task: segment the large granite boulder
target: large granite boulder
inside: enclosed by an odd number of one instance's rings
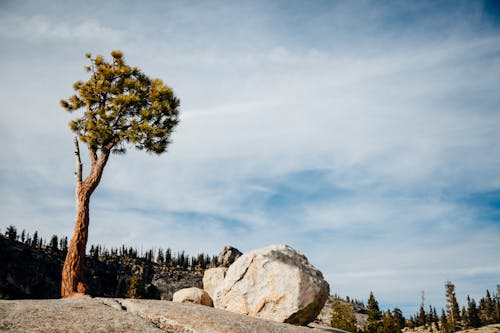
[[[247,253],[236,260],[229,268],[222,284],[215,292],[214,307],[261,318],[299,325],[305,325],[314,320],[321,310],[329,295],[329,285],[324,279],[322,273],[311,265],[304,256],[287,245],[277,244]]]
[[[210,296],[213,300],[215,293],[216,289],[221,285],[225,277],[227,269],[226,267],[217,267],[215,268],[210,268],[205,271],[203,277],[203,288]]]
[[[213,303],[212,299],[207,292],[201,289],[194,287],[182,289],[174,293],[173,298],[173,302],[182,303],[191,303],[203,305],[213,307]]]
[[[237,249],[231,246],[225,246],[224,248],[218,256],[217,261],[219,268],[220,266],[228,268],[234,261],[242,255],[242,253]]]

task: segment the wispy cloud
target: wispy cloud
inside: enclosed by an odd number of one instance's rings
[[[49,40],[73,41],[78,40],[106,40],[112,42],[118,42],[122,36],[122,32],[113,28],[103,25],[95,19],[84,19],[77,22],[66,22],[50,17],[38,15],[28,16],[14,16],[3,13],[0,17],[0,36],[12,40],[25,40],[33,42],[41,42]]]

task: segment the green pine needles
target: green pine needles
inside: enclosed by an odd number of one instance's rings
[[[131,144],[138,149],[158,154],[165,152],[169,143],[169,137],[175,126],[179,123],[178,117],[180,101],[174,94],[171,88],[166,85],[159,79],[151,79],[143,73],[136,67],[131,67],[126,64],[121,51],[111,51],[112,61],[108,62],[99,54],[94,59],[90,53],[85,54],[91,64],[84,69],[91,74],[88,82],[76,81],[73,86],[76,94],[61,102],[62,107],[71,113],[84,107],[84,113],[82,117],[72,120],[69,125],[72,131],[76,133],[80,141],[84,141],[93,152],[106,148],[115,153],[125,153],[127,144]]]

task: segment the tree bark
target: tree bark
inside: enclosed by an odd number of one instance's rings
[[[77,293],[85,294],[87,290],[84,280],[83,271],[83,265],[85,258],[85,253],[88,235],[90,198],[99,183],[109,156],[111,147],[102,147],[99,157],[97,157],[96,151],[89,148],[89,152],[91,160],[91,169],[87,178],[82,183],[82,167],[77,139],[75,138],[74,142],[75,150],[76,170],[75,174],[76,178],[76,198],[77,202],[75,227],[74,234],[69,246],[62,272],[61,297],[70,297]]]

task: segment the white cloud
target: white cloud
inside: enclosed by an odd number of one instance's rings
[[[95,19],[85,19],[78,22],[66,22],[50,17],[37,15],[31,16],[19,16],[7,15],[4,13],[0,20],[0,37],[18,40],[25,40],[33,42],[40,42],[50,40],[74,41],[77,40],[106,40],[110,42],[116,42],[121,39],[122,33],[121,31],[103,25]]]

